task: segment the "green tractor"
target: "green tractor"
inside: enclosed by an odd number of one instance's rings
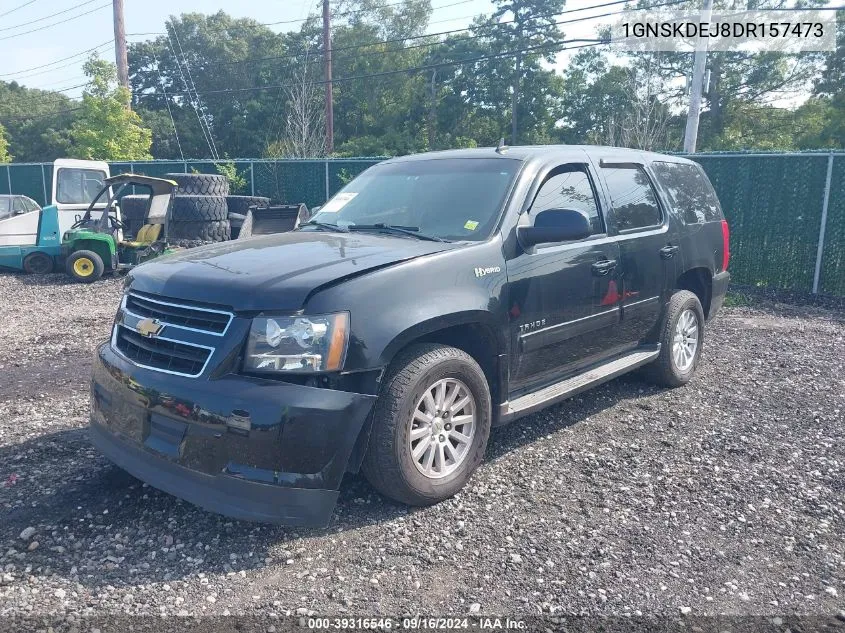
[[[124,174],[105,179],[103,188],[91,203],[85,212],[62,237],[62,251],[67,273],[78,281],[88,284],[101,278],[105,272],[116,272],[126,270],[174,249],[168,246],[168,228],[174,195],[177,189],[177,182],[168,180],[131,174]],[[133,187],[148,193],[143,227],[137,232],[133,241],[123,241],[123,225],[120,218],[119,201],[123,194],[131,192]],[[94,207],[104,198],[107,202],[105,209],[101,212]]]

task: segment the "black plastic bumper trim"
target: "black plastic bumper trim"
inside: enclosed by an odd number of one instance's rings
[[[206,509],[235,519],[307,527],[325,527],[329,522],[339,494],[338,490],[305,489],[258,483],[223,474],[209,475],[183,467],[124,440],[92,421],[89,429],[91,441],[106,457],[135,477],[154,487]]]

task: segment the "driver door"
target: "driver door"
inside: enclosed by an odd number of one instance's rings
[[[592,234],[583,240],[553,244],[544,244],[518,253],[507,265],[511,302],[510,310],[512,347],[510,374],[511,397],[554,383],[587,366],[601,361],[615,353],[619,343],[612,331],[621,318],[617,294],[619,247],[613,239],[608,238],[591,166],[586,163],[569,163],[551,170],[544,178],[528,211],[520,220],[520,224],[531,224],[539,212],[548,209],[575,209],[585,212],[590,219]]]

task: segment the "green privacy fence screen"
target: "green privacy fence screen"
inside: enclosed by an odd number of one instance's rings
[[[692,156],[707,172],[716,189],[731,227],[732,259],[730,269],[735,283],[771,288],[845,296],[845,152],[820,153],[705,153]],[[351,158],[347,159],[274,160],[238,159],[234,161],[247,183],[242,194],[268,196],[279,202],[294,203],[303,202],[310,207],[321,204],[353,177],[382,158]],[[25,194],[44,204],[50,195],[52,172],[50,164],[13,164],[0,167],[0,193]],[[112,174],[130,171],[158,177],[169,172],[217,172],[212,161],[195,160],[191,161],[147,161],[111,163]]]

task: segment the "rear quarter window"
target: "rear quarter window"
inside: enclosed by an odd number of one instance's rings
[[[708,222],[719,221],[723,219],[722,211],[715,191],[700,166],[692,164],[658,161],[652,162],[652,168],[658,181],[667,192],[671,205],[682,220],[687,224],[695,224]]]

